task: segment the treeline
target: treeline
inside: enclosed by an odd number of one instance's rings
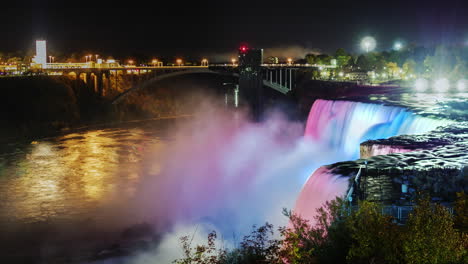
[[[234,249],[216,248],[217,233],[213,232],[209,234],[207,244],[192,246],[190,237],[186,236],[180,239],[184,253],[184,257],[173,262],[177,264],[218,264],[277,263],[300,264],[304,263],[337,264],[342,263],[423,264],[468,263],[468,195],[460,193],[455,204],[455,215],[451,215],[445,206],[437,204],[432,204],[427,196],[420,197],[416,200],[416,204],[405,225],[398,225],[391,216],[382,215],[378,204],[366,201],[361,202],[357,210],[351,212],[343,200],[339,199],[326,203],[322,208],[318,209],[314,224],[309,222],[290,212],[283,212],[291,220],[287,227],[278,228],[279,238],[276,238],[274,227],[268,223],[258,228],[254,226],[253,231],[243,239],[241,243]]]
[[[312,54],[307,54],[304,61],[310,64],[329,65],[336,63],[337,69],[344,71],[373,71],[381,74],[385,74],[390,78],[414,78],[417,76],[427,78],[438,78],[443,77],[456,80],[466,78],[468,73],[468,47],[464,46],[449,47],[442,45],[432,48],[421,47],[421,46],[410,45],[399,50],[395,50],[378,52],[371,52],[359,55],[353,55],[340,48],[333,55],[323,54],[318,55]]]

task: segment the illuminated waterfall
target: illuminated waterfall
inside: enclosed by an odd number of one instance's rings
[[[359,145],[363,140],[385,138],[401,134],[410,134],[426,132],[435,128],[445,122],[418,116],[401,108],[355,102],[317,100],[312,107],[305,130],[302,124],[286,120],[282,115],[272,115],[260,123],[253,123],[247,118],[238,115],[233,118],[233,113],[227,110],[210,107],[204,109],[191,120],[181,123],[173,143],[164,152],[163,166],[155,177],[148,177],[140,189],[135,208],[137,214],[142,215],[146,218],[157,219],[158,228],[162,230],[172,230],[174,226],[193,226],[201,225],[208,229],[215,229],[226,235],[235,234],[241,236],[248,233],[253,225],[262,225],[267,221],[276,226],[286,226],[288,219],[282,215],[282,208],[294,209],[298,213],[308,219],[312,219],[316,211],[324,202],[345,193],[348,187],[348,177],[333,174],[321,165],[357,159],[359,155]],[[147,163],[151,167],[152,162],[150,158]]]
[[[367,140],[388,138],[393,136],[405,134],[417,134],[430,131],[439,126],[447,124],[447,121],[422,117],[402,108],[357,102],[317,100],[310,111],[305,132],[305,138],[324,145],[337,153],[336,157],[344,160],[354,160],[359,158],[360,143]],[[332,175],[325,167],[321,167],[310,177],[303,187],[296,202],[295,211],[306,219],[312,220],[317,208],[327,201],[337,196],[344,195],[348,187],[348,178]],[[385,150],[378,154],[386,154]]]

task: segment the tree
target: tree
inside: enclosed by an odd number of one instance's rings
[[[403,65],[402,69],[406,75],[410,75],[415,73],[416,66],[416,62],[414,60],[410,59],[408,59]]]
[[[374,203],[366,201],[359,202],[359,209],[350,216],[347,222],[347,226],[352,239],[352,243],[347,256],[348,263],[401,263],[400,245],[399,241],[401,236],[400,228],[392,222],[392,218],[382,214],[379,207]]]
[[[332,57],[326,54],[321,54],[316,57],[316,64],[323,65],[330,65],[331,63]]]
[[[279,229],[282,238],[279,254],[282,263],[298,264],[307,263],[345,263],[347,254],[349,247],[349,233],[346,228],[347,208],[343,200],[339,198],[335,200],[329,201],[322,207],[317,210],[317,215],[313,224],[290,212],[283,213],[290,218],[290,225]]]
[[[400,70],[400,69],[396,63],[394,62],[388,62],[386,66],[388,72],[391,77],[396,77],[398,74]]]
[[[466,194],[462,191],[463,192],[457,193],[457,198],[454,205],[455,217],[454,221],[455,223],[455,227],[465,233],[467,233],[468,231],[468,195]]]
[[[402,241],[403,251],[403,255],[405,263],[412,264],[449,263],[460,263],[464,254],[466,254],[466,248],[463,248],[463,243],[461,234],[454,228],[454,222],[452,216],[444,206],[437,204],[431,205],[430,201],[428,197],[423,197],[418,199],[413,211],[410,215],[406,224],[405,236]]]
[[[424,60],[423,62],[424,68],[424,73],[425,77],[431,77],[435,67],[434,61],[434,57],[429,55],[427,55]]]
[[[369,61],[365,55],[361,55],[357,58],[356,65],[360,70],[366,71],[369,71],[371,68],[370,62]]]
[[[456,63],[453,68],[452,72],[450,74],[450,78],[453,79],[463,79],[466,77],[468,70],[467,62],[460,57],[458,55],[456,58]]]
[[[345,50],[343,48],[339,48],[336,52],[335,54],[335,58],[337,62],[337,66],[340,68],[341,68],[347,65],[349,60],[351,59],[351,56],[347,54]]]
[[[308,64],[312,64],[310,65],[316,64],[317,57],[315,56],[317,55],[311,54],[307,54],[305,58]]]
[[[243,264],[256,263],[273,263],[278,261],[278,253],[280,244],[279,240],[270,238],[274,235],[273,225],[268,223],[258,228],[254,227],[250,235],[245,236],[243,240],[240,244],[240,248],[229,255],[231,255],[236,259],[235,263]]]
[[[193,249],[191,245],[192,239],[188,236],[184,236],[180,238],[184,255],[184,258],[175,260],[173,263],[178,264],[217,264],[224,263],[226,256],[226,250],[217,250],[215,243],[217,236],[215,231],[208,234],[208,238],[207,245],[198,245]]]

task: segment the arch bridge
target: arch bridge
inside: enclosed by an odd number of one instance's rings
[[[144,89],[155,83],[165,79],[188,74],[205,73],[239,77],[239,69],[238,65],[230,65],[222,64],[220,65],[198,66],[188,66],[128,67],[98,68],[86,68],[70,67],[43,69],[49,75],[57,75],[68,76],[78,83],[84,84],[91,90],[102,96],[116,95],[111,102],[116,105],[129,95],[138,90]],[[315,66],[301,65],[270,65],[266,64],[261,67],[263,86],[273,89],[281,93],[285,94],[294,89],[296,82],[297,70],[304,68],[315,68]],[[124,80],[130,88],[126,87],[122,87]]]

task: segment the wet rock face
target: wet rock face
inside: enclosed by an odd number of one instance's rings
[[[468,142],[468,122],[460,122],[458,123],[454,123],[448,126],[442,127],[423,135],[405,135],[393,137],[387,139],[371,140],[361,143],[360,150],[361,158],[364,159],[379,155],[385,155],[395,153],[401,153],[419,150],[428,150],[450,145],[455,145],[458,143]]]
[[[367,165],[362,176],[359,188],[361,198],[375,201],[392,202],[399,200],[404,196],[411,196],[416,191],[429,191],[431,195],[449,201],[454,198],[455,192],[468,191],[468,122],[458,122],[435,130],[424,135],[404,136],[398,136],[387,139],[368,141],[361,144],[361,151],[362,159],[355,161],[338,163],[329,166],[333,173],[353,178],[360,166],[367,160]],[[402,194],[402,184],[408,185],[408,194]],[[405,153],[391,153],[400,151]]]

